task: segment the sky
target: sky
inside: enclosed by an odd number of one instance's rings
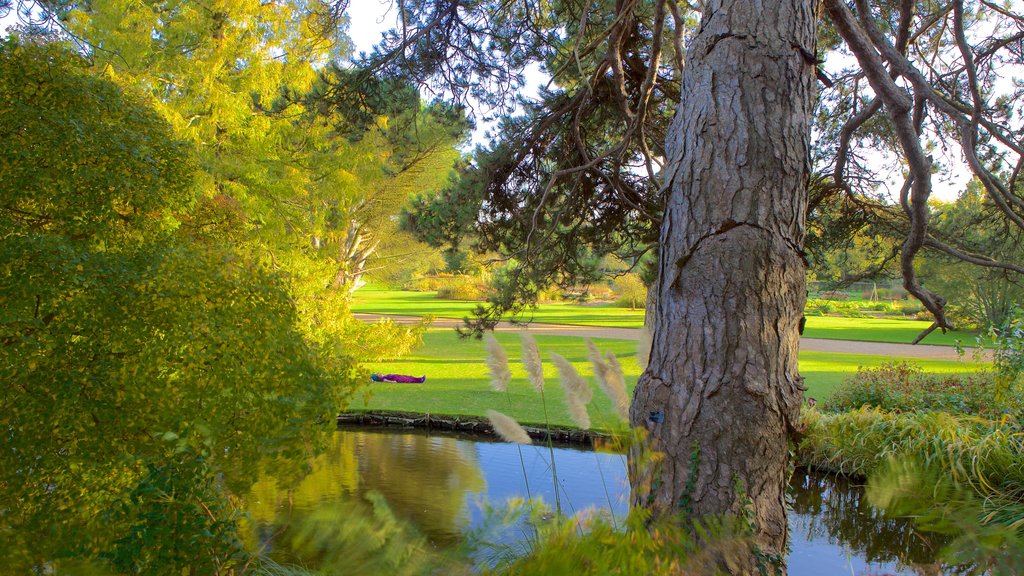
[[[351,0],[348,10],[350,22],[347,33],[353,44],[356,53],[369,51],[381,38],[383,32],[396,25],[398,15],[390,0]],[[933,179],[933,197],[947,201],[954,200],[970,178],[970,173],[963,161],[959,148],[955,144],[951,149],[936,151],[937,159],[942,159],[952,167],[947,173],[936,175]],[[532,96],[537,94],[537,89],[549,79],[538,67],[528,71],[525,95]],[[485,123],[478,120],[476,129],[468,146],[480,145],[488,140],[487,131],[494,128],[494,123]],[[895,194],[902,183],[902,175],[894,172],[884,185]],[[17,23],[13,12],[0,20],[0,35],[6,35],[6,27]],[[880,166],[883,162],[880,157],[877,162]],[[1014,0],[1019,4],[1021,0]]]
[[[352,0],[349,6],[348,13],[350,23],[348,34],[354,45],[356,54],[370,51],[376,42],[380,41],[382,32],[397,25],[397,11],[393,9],[391,0]],[[962,157],[959,147],[955,143],[948,149],[934,151],[936,159],[951,167],[948,171],[934,175],[932,181],[934,198],[946,201],[955,200],[972,176]],[[536,67],[527,77],[526,95],[536,95],[538,86],[546,83],[550,78]],[[889,178],[878,178],[884,181],[882,187],[889,189],[889,195],[895,200],[903,183],[903,174],[890,170],[891,174]],[[495,124],[482,124],[478,122],[477,130],[473,135],[471,145],[486,143],[486,131]],[[834,55],[831,62],[826,62],[826,67],[832,66],[836,69],[849,64],[849,60]],[[887,164],[881,157],[876,157],[873,162],[880,166]],[[884,168],[877,171],[882,174],[886,172]]]

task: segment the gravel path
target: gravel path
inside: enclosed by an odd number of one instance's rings
[[[961,359],[955,348],[950,346],[922,345],[824,339],[801,338],[800,346],[802,351],[807,351],[886,356],[899,358],[955,360]],[[525,327],[502,321],[495,329],[501,332],[515,332],[526,331],[536,335],[571,336],[585,338],[602,338],[632,340],[639,340],[640,329],[546,324],[533,323]],[[371,323],[381,318],[389,318],[398,323],[415,323],[420,321],[419,317],[413,316],[391,315],[356,313],[355,318]],[[435,318],[432,324],[433,328],[455,328],[463,325],[462,319]],[[991,352],[986,350],[985,360],[991,360]]]

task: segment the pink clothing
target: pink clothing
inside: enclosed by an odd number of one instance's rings
[[[416,377],[398,374],[386,374],[382,375],[378,374],[371,375],[371,380],[379,382],[406,383],[423,383],[427,377],[424,376],[420,377]]]

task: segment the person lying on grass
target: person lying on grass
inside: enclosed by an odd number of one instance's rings
[[[423,383],[427,376],[416,377],[398,374],[387,374],[373,373],[371,376],[371,380],[375,382],[404,383]]]

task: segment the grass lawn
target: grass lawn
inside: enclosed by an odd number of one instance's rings
[[[442,318],[462,318],[471,315],[478,303],[467,301],[443,300],[435,298],[435,292],[419,292],[386,290],[368,286],[356,292],[352,310],[358,312],[420,316],[429,315]],[[595,305],[585,305],[565,303],[543,304],[520,319],[539,323],[628,328],[640,328],[643,324],[644,310],[633,310],[603,304]]]
[[[808,316],[804,337],[881,342],[910,343],[918,334],[929,326],[931,322],[890,318],[850,318],[830,316]],[[367,286],[356,293],[353,311],[359,312],[418,316],[429,315],[446,318],[461,318],[471,314],[477,303],[437,299],[434,292],[413,292],[388,290]],[[529,319],[539,323],[631,328],[640,328],[643,323],[643,311],[604,305],[584,305],[563,303],[541,304]],[[924,340],[923,344],[954,345],[958,339],[968,346],[975,344],[974,333],[960,332],[943,334],[936,330]]]
[[[490,389],[483,342],[475,340],[461,340],[451,329],[432,329],[425,334],[423,346],[405,357],[369,366],[375,371],[428,376],[425,384],[401,384],[373,383],[362,389],[353,400],[351,409],[399,410],[421,413],[483,416],[488,408],[507,413],[524,423],[544,424],[544,404],[529,383],[520,362],[520,337],[513,333],[496,333],[509,354],[513,377],[508,396]],[[800,368],[808,386],[807,395],[822,399],[860,366],[875,366],[892,359],[876,356],[803,352],[800,357]],[[589,378],[592,373],[582,338],[536,336],[544,360],[552,352],[559,353],[571,361],[582,375]],[[565,411],[563,396],[555,367],[545,362],[546,402],[551,424],[572,425]],[[620,359],[629,381],[634,384],[640,372],[635,357],[636,343],[632,341],[599,339],[594,342],[603,350],[614,352]],[[610,404],[591,377],[595,392],[590,408],[594,428],[608,428],[614,422]],[[916,362],[930,372],[969,372],[979,370],[983,365],[970,362],[924,360]]]

